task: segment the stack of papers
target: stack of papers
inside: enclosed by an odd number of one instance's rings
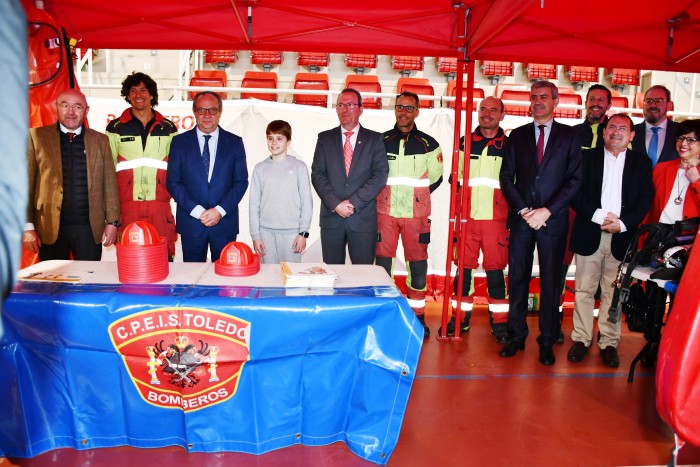
[[[302,287],[325,288],[332,288],[337,277],[336,273],[324,263],[294,263],[282,262],[281,265],[285,287]]]

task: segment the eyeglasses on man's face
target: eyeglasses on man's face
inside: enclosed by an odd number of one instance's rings
[[[396,104],[395,106],[395,110],[399,112],[404,111],[404,110],[410,113],[416,110],[416,108],[415,106],[407,105]]]
[[[221,109],[217,108],[196,108],[195,111],[196,114],[201,115],[209,114],[210,115],[217,115]]]
[[[644,100],[644,104],[648,105],[659,104],[663,104],[667,100],[663,98],[647,98],[645,99]]]
[[[346,108],[351,110],[352,109],[359,106],[359,104],[353,103],[340,103],[336,104],[336,106],[337,108],[342,110],[342,109]]]
[[[683,144],[681,143],[686,142],[690,145],[694,144],[698,142],[698,138],[696,137],[677,136],[676,139],[677,142]]]
[[[74,104],[61,103],[58,107],[63,111],[68,111],[66,110],[71,109],[77,112],[79,112],[85,109],[85,108],[86,107],[81,104]]]

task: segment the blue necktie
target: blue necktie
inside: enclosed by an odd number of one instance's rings
[[[659,137],[658,133],[660,129],[660,127],[653,126],[651,129],[653,133],[649,144],[648,151],[648,156],[651,160],[652,164],[652,167],[654,167],[657,161],[658,145]]]
[[[205,138],[202,154],[202,159],[207,180],[209,176],[210,160],[210,151],[208,142],[212,135],[204,135],[204,140]]]

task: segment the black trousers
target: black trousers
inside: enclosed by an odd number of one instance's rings
[[[56,242],[52,244],[42,244],[39,253],[39,261],[54,260],[67,260],[71,259],[71,252],[74,260],[89,261],[101,261],[102,243],[95,243],[93,233],[90,225],[81,225],[61,224]]]
[[[345,227],[340,228],[321,228],[321,237],[323,261],[327,264],[345,264],[346,256],[346,245],[348,250],[352,264],[374,264],[377,238],[377,231],[365,232],[354,232]]]

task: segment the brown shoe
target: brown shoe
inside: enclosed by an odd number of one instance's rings
[[[589,348],[582,342],[577,341],[573,343],[573,344],[569,350],[567,355],[567,359],[572,362],[581,362],[585,356]]]
[[[619,368],[619,357],[616,348],[612,346],[607,346],[599,352],[602,358],[603,364],[609,367],[614,368]]]

